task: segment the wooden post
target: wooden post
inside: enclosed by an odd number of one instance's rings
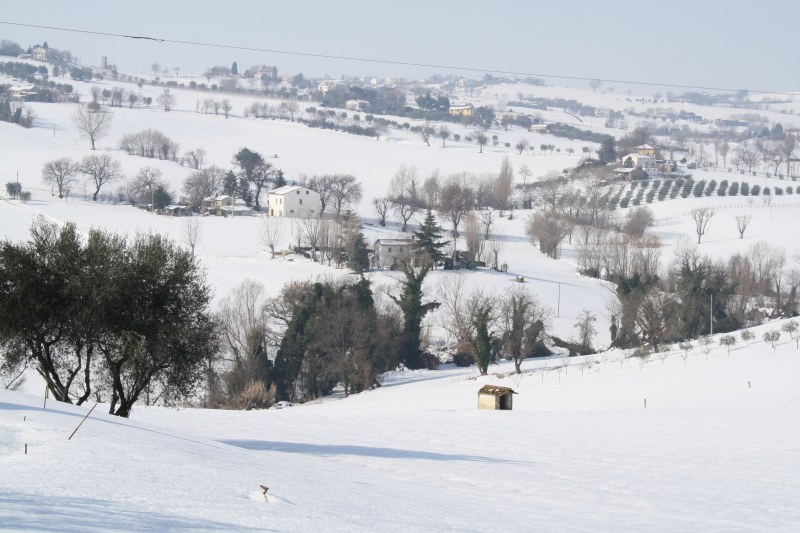
[[[753,388],[751,386],[751,383],[748,379],[748,387],[749,389]]]
[[[644,408],[648,407],[647,406],[647,401],[645,397],[644,402]]]
[[[49,394],[49,390],[47,386],[46,385],[45,391],[44,402],[43,406],[43,410],[46,410],[46,402]]]
[[[24,454],[27,455],[27,443],[25,443],[24,448]]]
[[[88,417],[92,412],[97,405],[96,403],[90,410],[85,417],[84,417],[76,428],[68,438],[68,440],[72,440],[71,439],[81,426],[83,423]]]

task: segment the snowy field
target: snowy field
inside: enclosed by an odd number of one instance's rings
[[[278,410],[243,412],[137,407],[129,421],[108,417],[100,405],[71,441],[66,439],[89,409],[50,402],[44,411],[41,397],[0,391],[0,523],[4,529],[92,531],[124,530],[408,531],[791,531],[800,528],[800,485],[795,466],[800,460],[800,431],[796,422],[800,399],[796,383],[800,361],[794,342],[785,337],[775,350],[759,341],[727,351],[718,345],[707,355],[695,349],[684,362],[679,350],[643,363],[634,358],[620,361],[621,353],[599,354],[590,369],[577,358],[564,370],[562,360],[526,361],[523,377],[501,377],[514,368],[509,364],[491,365],[489,376],[481,378],[468,368],[410,372],[388,376],[383,388],[348,398]],[[476,391],[485,383],[508,385],[518,390],[513,411],[476,411]],[[756,328],[756,339],[777,324]],[[270,486],[266,502],[258,485]]]

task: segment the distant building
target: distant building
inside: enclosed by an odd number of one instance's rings
[[[201,213],[205,215],[227,216],[231,215],[238,216],[248,216],[253,214],[252,209],[246,205],[244,201],[240,199],[236,199],[230,195],[221,194],[212,196],[203,199],[201,205]]]
[[[419,266],[420,260],[414,239],[403,238],[405,239],[379,239],[375,241],[372,262],[373,267],[378,269],[391,268],[395,268],[402,263],[410,263],[415,267]]]
[[[655,156],[646,155],[639,153],[631,153],[622,158],[623,167],[640,169],[648,172],[657,170],[657,164]]]
[[[47,61],[48,55],[48,49],[43,47],[39,45],[37,45],[32,48],[32,58],[37,61],[41,61],[43,62]]]
[[[474,112],[474,106],[470,103],[452,103],[449,108],[449,114],[452,116],[472,116]]]
[[[291,217],[308,218],[320,216],[321,202],[319,193],[300,185],[289,185],[271,190],[268,194],[268,212],[269,216],[281,217]]]
[[[33,99],[38,93],[35,86],[28,84],[29,85],[13,86],[8,89],[8,93],[11,100],[22,101],[29,101]]]
[[[635,147],[634,149],[637,154],[640,154],[653,157],[654,158],[658,158],[659,154],[659,149],[648,144],[644,144]]]
[[[254,79],[263,81],[278,80],[278,71],[277,67],[273,66],[262,66],[253,75]]]

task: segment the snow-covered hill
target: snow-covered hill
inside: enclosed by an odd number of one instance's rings
[[[139,407],[129,421],[106,416],[101,404],[71,440],[66,439],[89,409],[50,402],[44,411],[39,397],[0,391],[0,521],[4,529],[92,531],[125,530],[408,531],[620,531],[791,531],[800,526],[800,485],[794,467],[800,460],[800,431],[796,422],[800,399],[796,385],[800,359],[794,343],[787,338],[775,350],[759,341],[731,350],[715,346],[708,355],[695,349],[684,363],[679,350],[643,363],[635,358],[619,361],[620,352],[598,355],[592,367],[577,359],[565,371],[560,360],[526,361],[523,377],[507,376],[511,364],[492,365],[489,376],[481,378],[468,369],[409,372],[388,376],[382,388],[353,397],[279,410],[242,412]],[[476,411],[476,390],[488,382],[517,389],[513,411]],[[777,324],[756,329],[756,339]],[[270,487],[267,500],[261,495],[260,483]]]

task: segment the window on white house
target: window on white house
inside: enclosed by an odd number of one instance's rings
[[[301,205],[302,205],[303,200],[301,198],[299,201],[300,206]]]

